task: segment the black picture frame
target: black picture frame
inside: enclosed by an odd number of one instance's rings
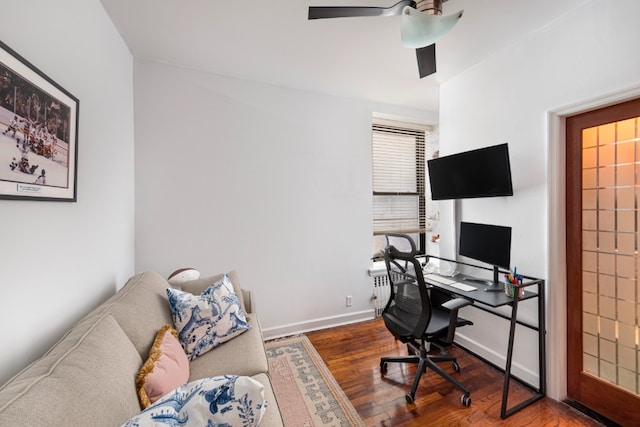
[[[77,173],[79,100],[0,40],[0,199],[23,200],[58,201],[77,202]]]

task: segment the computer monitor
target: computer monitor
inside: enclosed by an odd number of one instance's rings
[[[510,269],[511,236],[512,232],[511,227],[494,225],[465,222],[460,223],[459,243],[458,254],[482,262],[489,264],[493,266],[493,282],[484,290],[491,291],[502,291],[504,288],[499,279],[499,268]]]
[[[469,198],[507,196],[513,196],[513,189],[508,147],[507,143],[432,159],[427,161],[432,200],[462,199]]]

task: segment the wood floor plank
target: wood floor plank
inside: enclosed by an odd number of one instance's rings
[[[464,407],[460,402],[461,392],[434,372],[429,371],[421,378],[414,404],[407,404],[405,394],[410,391],[415,373],[415,366],[390,363],[384,376],[380,371],[380,358],[384,356],[399,356],[407,354],[406,346],[393,338],[380,319],[311,332],[306,334],[368,427],[451,426],[543,426],[548,427],[601,426],[601,424],[568,406],[549,398],[545,398],[518,412],[505,420],[500,419],[503,377],[501,372],[461,349],[454,347],[450,352],[456,356],[462,372],[456,373],[448,362],[442,367],[470,389],[472,402],[470,407]],[[530,397],[532,393],[529,389],[516,381],[511,381],[509,407]]]

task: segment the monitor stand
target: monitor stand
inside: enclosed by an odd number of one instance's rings
[[[499,292],[504,291],[504,285],[500,282],[498,278],[499,276],[498,266],[493,266],[493,283],[492,283],[484,289],[484,291],[489,292]]]

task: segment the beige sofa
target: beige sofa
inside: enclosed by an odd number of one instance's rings
[[[0,426],[119,426],[141,411],[134,386],[136,374],[146,359],[157,332],[164,324],[173,324],[165,288],[170,286],[164,278],[153,272],[144,272],[131,277],[123,288],[77,323],[65,336],[41,357],[0,387]],[[245,310],[251,329],[190,362],[190,381],[202,378],[226,374],[249,376],[263,384],[268,405],[260,426],[284,426],[270,382],[267,360],[258,318],[254,312],[252,294],[240,288],[237,275],[232,271],[229,276]],[[182,285],[182,289],[197,295],[220,276],[188,282]]]

